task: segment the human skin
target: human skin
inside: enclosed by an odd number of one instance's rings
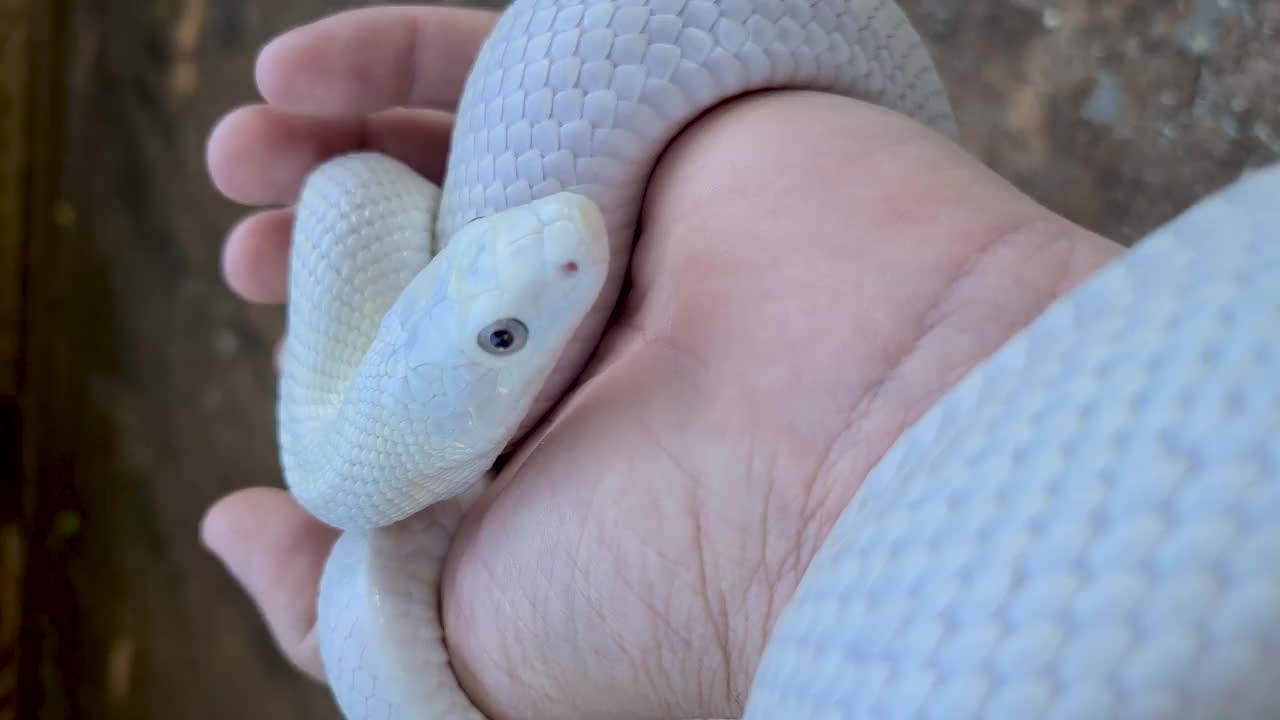
[[[625,306],[581,385],[521,449],[463,524],[448,560],[442,593],[447,641],[462,686],[490,717],[732,717],[740,713],[771,628],[825,536],[871,468],[900,434],[971,368],[1123,248],[1074,225],[1033,202],[952,143],[908,119],[856,100],[808,92],[763,93],[728,103],[698,120],[668,148],[649,183]],[[278,304],[286,299],[290,210],[307,172],[329,157],[362,148],[388,152],[439,182],[448,141],[449,115],[471,59],[496,16],[486,12],[443,8],[380,8],[348,12],[289,32],[264,49],[255,73],[265,103],[235,110],[216,126],[207,149],[211,177],[227,198],[260,208],[230,232],[224,253],[226,281],[246,301]],[[204,541],[252,597],[284,654],[311,677],[323,677],[313,630],[318,577],[336,532],[311,518],[278,486],[238,490],[210,507],[201,529]]]

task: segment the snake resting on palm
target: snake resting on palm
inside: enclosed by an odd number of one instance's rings
[[[1280,718],[1280,209],[1280,169],[1260,171],[1186,212],[1062,299],[959,383],[883,456],[836,525],[774,628],[747,701],[748,718]],[[756,89],[804,88],[851,95],[902,112],[952,138],[958,134],[941,82],[921,41],[892,0],[517,0],[506,9],[479,55],[460,102],[445,182],[437,188],[391,158],[365,153],[330,160],[309,177],[297,214],[279,416],[286,481],[304,508],[345,531],[331,554],[320,587],[318,629],[324,666],[339,706],[348,718],[480,718],[450,669],[438,607],[441,565],[466,500],[485,485],[492,464],[565,392],[597,342],[621,290],[648,176],[668,142],[702,111]]]

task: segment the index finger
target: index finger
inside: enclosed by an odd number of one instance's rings
[[[259,55],[255,72],[257,85],[266,101],[288,111],[312,115],[345,116],[368,114],[395,107],[411,107],[453,111],[477,53],[498,18],[495,11],[452,7],[383,7],[342,12],[287,32],[269,43]]]

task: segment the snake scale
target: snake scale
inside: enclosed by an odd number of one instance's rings
[[[1163,227],[1060,301],[969,375],[898,440],[842,515],[774,629],[749,696],[747,718],[1280,718],[1280,168],[1244,178]],[[727,99],[761,89],[804,88],[851,95],[899,111],[954,139],[957,129],[934,64],[901,10],[889,0],[517,0],[506,8],[475,63],[459,105],[445,182],[438,188],[390,158],[362,153],[329,160],[307,179],[295,226],[288,325],[279,407],[281,452],[288,486],[308,511],[345,531],[328,560],[320,590],[318,630],[327,676],[347,718],[481,718],[450,671],[438,606],[440,568],[467,499],[484,488],[490,467],[566,390],[590,354],[619,295],[648,176],[668,142],[699,114]]]

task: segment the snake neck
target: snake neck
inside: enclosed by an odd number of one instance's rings
[[[294,228],[287,327],[277,412],[282,463],[286,482],[298,501],[320,520],[345,529],[386,525],[407,516],[421,505],[423,496],[481,474],[493,459],[475,445],[455,442],[459,412],[444,401],[449,391],[441,375],[409,372],[402,345],[413,338],[404,321],[433,300],[430,288],[444,267],[427,270],[432,257],[431,234],[440,191],[395,159],[360,153],[333,160],[314,171],[304,187]],[[434,451],[452,460],[445,464],[423,462],[422,453]],[[446,344],[419,341],[439,354],[449,352]],[[422,477],[422,468],[442,467],[435,476]],[[448,357],[427,357],[443,365],[452,362]]]
[[[392,524],[429,505],[462,493],[479,481],[530,418],[533,401],[599,291],[608,267],[607,243],[600,211],[578,195],[556,195],[473,223],[432,257],[428,233],[436,196],[427,183],[391,159],[364,155],[336,160],[318,169],[304,191],[295,231],[289,323],[279,405],[280,442],[286,480],[300,503],[320,519],[347,530]],[[502,347],[491,346],[495,332],[505,333]]]
[[[280,404],[281,448],[285,475],[298,502],[323,521],[344,529],[380,527],[400,521],[429,504],[465,491],[493,465],[504,445],[503,437],[512,433],[514,421],[479,416],[470,408],[450,403],[446,387],[423,382],[392,356],[380,356],[381,341],[373,347],[339,401],[334,406],[314,410],[286,396]]]

